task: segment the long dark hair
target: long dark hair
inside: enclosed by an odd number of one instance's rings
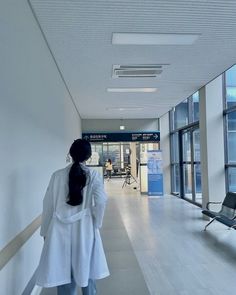
[[[83,201],[83,196],[82,191],[86,184],[87,178],[86,173],[82,168],[80,163],[81,163],[89,159],[91,155],[91,147],[90,143],[86,140],[82,139],[78,139],[73,142],[73,143],[70,148],[69,152],[73,160],[73,163],[69,173],[69,193],[68,197],[67,204],[74,206],[80,205]]]

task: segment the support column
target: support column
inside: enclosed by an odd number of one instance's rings
[[[170,194],[171,192],[171,180],[170,173],[171,175],[170,162],[170,148],[169,129],[169,113],[167,113],[159,119],[160,127],[160,149],[162,150],[163,166],[163,177],[164,183],[163,181],[164,189],[164,194]]]
[[[136,144],[135,142],[131,142],[130,144],[131,152],[131,162],[130,160],[131,166],[131,173],[135,178],[136,176],[136,164],[137,166],[136,159]]]
[[[221,201],[224,199],[226,190],[225,191],[224,148],[224,141],[223,118],[223,106],[222,75],[217,78],[199,90],[200,100],[200,141],[201,151],[202,195],[202,205],[205,209],[208,201]]]

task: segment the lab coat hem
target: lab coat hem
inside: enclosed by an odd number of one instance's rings
[[[70,278],[68,281],[68,279],[63,281],[58,282],[50,283],[49,284],[45,283],[36,282],[36,285],[46,288],[56,287],[62,285],[71,283],[71,282]]]
[[[105,273],[98,275],[100,276],[96,276],[96,278],[93,279],[96,280],[102,279],[111,275],[110,274],[109,272],[104,272]]]
[[[97,276],[92,276],[88,279],[96,280],[94,281],[98,280],[103,279],[111,275],[110,274],[109,272],[104,272],[104,273]],[[88,281],[85,282],[87,283],[83,282],[78,282],[77,283],[76,278],[74,278],[75,281],[77,286],[83,288],[83,287],[87,287],[88,285]]]

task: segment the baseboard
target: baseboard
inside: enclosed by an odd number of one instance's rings
[[[35,286],[32,291],[31,294],[32,295],[40,295],[42,291],[43,288],[39,286]]]

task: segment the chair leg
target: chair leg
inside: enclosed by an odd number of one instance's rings
[[[205,226],[204,231],[206,231],[206,229],[211,223],[215,221],[216,217],[214,218]]]

